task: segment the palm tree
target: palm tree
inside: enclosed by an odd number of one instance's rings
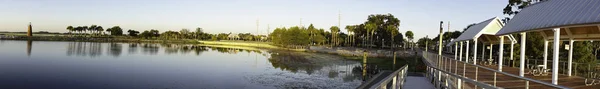
[[[87,30],[91,32],[92,33],[94,33],[97,26],[98,25],[91,25]]]
[[[409,44],[411,47],[412,50],[412,41],[414,37],[414,33],[411,31],[407,31],[405,34],[408,40],[409,40]]]
[[[100,34],[101,36],[101,32],[102,34],[104,30],[102,26],[97,26],[95,29],[96,32],[97,30],[99,36]]]
[[[82,29],[82,27],[80,26],[78,26],[73,29],[79,33],[81,33]]]
[[[399,29],[395,26],[393,25],[389,25],[388,24],[387,29],[391,34],[391,44],[390,45],[392,46],[390,46],[393,50],[394,44],[394,38],[397,34],[398,36],[398,32],[399,33],[397,29]]]
[[[83,33],[87,33],[87,30],[90,28],[87,26],[82,26],[82,29],[81,30],[85,32]]]
[[[73,26],[68,26],[66,29],[70,32],[68,33],[72,33],[73,30],[74,32],[74,30]]]
[[[354,31],[356,27],[354,26],[346,26],[345,28],[347,31],[350,37],[348,37],[348,45],[349,43],[351,47],[353,45],[353,41],[354,35],[350,33],[354,33]]]
[[[367,23],[366,26],[365,26],[368,32],[367,31],[367,35],[369,42],[369,46],[371,46],[373,41],[372,40],[373,37],[372,37],[374,33],[377,28],[376,24],[372,23]],[[370,37],[369,35],[370,32]]]
[[[330,29],[332,33],[332,40],[331,38],[332,42],[332,46],[336,45],[337,43],[337,35],[340,30],[339,29],[337,26],[334,26],[330,27]]]

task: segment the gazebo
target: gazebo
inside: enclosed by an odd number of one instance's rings
[[[459,52],[458,57],[456,57],[458,55],[456,54],[455,55],[455,59],[456,58],[462,61],[463,57],[462,55],[463,51],[463,44],[466,43],[465,57],[465,62],[469,63],[469,60],[473,60],[473,64],[477,65],[477,45],[480,40],[484,46],[485,47],[486,44],[490,46],[489,59],[493,59],[492,56],[492,49],[494,44],[500,44],[500,52],[498,57],[499,71],[502,71],[503,53],[503,44],[511,44],[511,59],[509,60],[512,60],[512,56],[513,51],[512,46],[516,43],[515,38],[511,35],[506,35],[507,39],[504,38],[504,36],[495,36],[495,35],[504,25],[499,18],[495,17],[494,17],[481,22],[476,24],[470,27],[464,32],[456,39],[450,44],[448,45],[455,45],[455,53]],[[473,50],[469,50],[470,41],[474,42]],[[469,57],[469,51],[470,51],[474,52],[472,57]],[[480,59],[484,59],[485,55],[481,55]],[[485,54],[485,48],[483,48],[482,49],[483,54]],[[460,43],[460,47],[458,47],[459,45]]]
[[[506,36],[512,34],[521,33],[521,50],[520,76],[523,76],[524,72],[525,46],[526,45],[525,38],[527,33],[539,33],[543,36],[544,42],[544,67],[547,65],[546,62],[548,42],[552,41],[553,45],[552,74],[552,84],[558,84],[559,50],[559,43],[562,41],[567,41],[570,43],[568,55],[568,71],[567,75],[571,76],[572,69],[573,41],[581,41],[600,40],[600,0],[550,0],[538,3],[529,6],[523,9],[510,20],[495,36]]]

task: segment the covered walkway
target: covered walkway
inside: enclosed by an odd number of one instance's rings
[[[456,74],[463,75],[464,70],[464,76],[475,80],[499,87],[510,89],[526,89],[526,83],[524,80],[514,77],[499,73],[496,73],[491,70],[499,70],[497,65],[488,65],[478,64],[479,65],[491,69],[489,70],[482,68],[478,68],[471,64],[464,64],[464,62],[456,61],[452,56],[454,55],[444,55],[445,59],[443,59],[442,65],[442,69],[452,72]],[[559,77],[559,85],[570,88],[579,89],[596,89],[600,88],[600,85],[586,86],[585,83],[585,78],[574,76],[569,77],[569,76],[560,74]],[[535,76],[527,72],[524,76],[527,78],[529,78],[542,81],[542,82],[551,83],[552,81],[551,76]],[[503,70],[502,72],[510,74],[515,75],[515,76],[519,74],[519,68],[507,66],[503,66]],[[546,88],[549,89],[554,88],[533,82],[529,82],[529,89],[542,89]],[[476,87],[472,84],[466,83],[463,88],[473,88]],[[527,69],[524,71],[532,71]],[[496,77],[493,75],[496,74]]]

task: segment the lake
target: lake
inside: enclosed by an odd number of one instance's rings
[[[262,89],[295,88],[338,89],[346,89],[358,87],[363,80],[360,70],[362,64],[358,61],[346,59],[340,56],[316,53],[279,51],[277,50],[220,48],[197,45],[142,43],[106,43],[82,42],[23,41],[0,40],[0,88],[5,89],[211,89],[215,88],[224,89]]]

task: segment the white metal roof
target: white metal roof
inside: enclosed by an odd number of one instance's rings
[[[483,34],[494,35],[501,29],[503,25],[500,20],[496,17],[494,17],[479,23],[470,27],[457,38],[456,41],[461,41],[472,40],[477,38],[481,35]]]
[[[523,32],[556,28],[581,25],[600,24],[600,0],[549,0],[547,1],[541,2],[530,6],[523,9],[510,20],[496,35],[502,35]]]

